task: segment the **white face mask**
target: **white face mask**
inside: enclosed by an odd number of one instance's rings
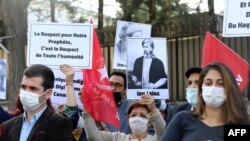
[[[189,104],[195,107],[196,107],[198,95],[198,88],[186,88],[186,98]]]
[[[84,124],[82,116],[79,115],[79,118],[77,126],[78,129],[82,129],[84,126]]]
[[[221,106],[224,102],[226,98],[226,97],[225,93],[224,88],[220,87],[211,86],[209,87],[202,87],[202,96],[207,106],[214,108],[217,108]]]
[[[146,131],[148,127],[147,125],[148,123],[148,119],[145,119],[138,116],[134,117],[130,117],[129,120],[129,125],[133,133],[137,133],[138,134],[142,133]]]
[[[45,100],[44,98],[43,102],[39,102],[39,98],[45,94],[46,92],[45,93],[41,95],[34,93],[22,90],[20,90],[20,100],[22,104],[24,109],[28,111],[33,111],[35,110],[42,105],[45,101]]]

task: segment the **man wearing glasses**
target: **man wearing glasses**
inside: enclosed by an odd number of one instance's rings
[[[117,108],[120,121],[120,127],[119,129],[112,126],[113,125],[106,124],[106,126],[110,132],[113,132],[118,131],[123,132],[127,134],[131,133],[131,128],[130,130],[129,125],[127,119],[127,115],[126,115],[128,107],[129,107],[131,100],[127,100],[126,97],[126,82],[127,82],[126,78],[126,74],[122,72],[118,71],[115,71],[111,73],[110,78],[110,83],[112,90],[114,98]]]

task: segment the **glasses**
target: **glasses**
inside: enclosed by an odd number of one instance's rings
[[[118,87],[116,88],[120,87],[123,87],[125,85],[118,83],[112,83],[111,81],[110,86],[113,87]]]
[[[140,117],[146,119],[148,118],[148,116],[144,114],[140,114],[132,113],[132,114],[128,116],[130,117]]]

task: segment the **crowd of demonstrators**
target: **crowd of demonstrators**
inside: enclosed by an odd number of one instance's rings
[[[223,126],[229,124],[249,124],[249,121],[246,108],[241,94],[235,78],[233,74],[230,69],[226,66],[217,62],[213,62],[215,63],[208,64],[201,72],[199,80],[198,89],[198,102],[196,108],[193,109],[193,111],[183,111],[176,114],[167,127],[160,141],[164,141],[168,140],[170,141],[191,140],[210,140],[223,141],[224,133]]]
[[[134,101],[130,106],[127,113],[128,117],[129,125],[133,133],[129,134],[118,132],[113,132],[101,131],[96,128],[93,118],[86,112],[83,112],[84,127],[89,140],[93,140],[112,141],[116,140],[123,141],[141,140],[146,141],[158,141],[160,138],[165,128],[165,122],[159,111],[156,107],[152,96],[148,94],[146,94],[142,96],[139,102],[138,101]],[[155,128],[155,135],[151,136],[153,135],[148,134],[147,129],[151,121]]]
[[[140,100],[128,100],[126,97],[126,74],[119,71],[112,72],[110,76],[110,83],[112,90],[114,99],[117,107],[121,125],[119,129],[106,123],[99,122],[95,122],[91,116],[77,105],[73,82],[75,71],[72,66],[64,64],[60,66],[60,70],[65,74],[66,88],[66,101],[62,114],[55,113],[51,104],[50,98],[54,84],[54,75],[50,68],[38,64],[25,68],[21,84],[21,88],[16,103],[16,110],[11,113],[6,112],[0,107],[1,132],[0,141],[20,139],[20,141],[35,140],[89,141],[94,140],[110,141],[114,140],[125,141],[141,140],[145,141],[172,140],[170,141],[189,140],[223,140],[224,134],[223,126],[229,124],[249,124],[246,106],[240,93],[240,90],[233,74],[229,68],[221,63],[216,62],[208,65],[204,68],[196,67],[189,68],[185,73],[187,80],[186,96],[187,102],[183,104],[171,107],[165,101],[154,99],[151,95],[147,94],[141,96]]]
[[[20,100],[24,110],[23,114],[15,117],[1,124],[1,130],[0,141],[18,140],[23,141],[29,140],[30,141],[38,140],[55,141],[55,140],[66,141],[70,140],[72,135],[71,133],[72,129],[71,123],[69,119],[61,115],[54,112],[49,106],[46,101],[50,101],[50,96],[51,96],[54,85],[55,78],[52,70],[44,65],[37,64],[26,68],[24,71],[23,76],[21,83],[21,87],[19,97],[20,95]]]
[[[74,70],[71,66],[67,65],[62,65],[60,69],[65,75],[66,77],[65,82],[66,80],[66,85],[67,101],[64,108],[64,114],[71,119],[72,123],[74,122],[74,121],[79,119],[79,115],[78,117],[80,111],[78,108],[75,97],[73,84]],[[126,99],[126,92],[125,94],[126,89],[122,86],[126,84],[126,77],[124,73],[122,72],[114,72],[111,74],[110,81],[112,88],[112,90],[116,92],[112,93],[114,94],[114,96],[117,106],[121,105]],[[126,129],[131,131],[127,117],[128,117],[126,112],[128,107],[125,107],[125,109],[121,112],[122,114],[121,116],[125,117],[124,121],[121,121],[121,124],[128,125],[128,126]],[[86,128],[82,130],[82,132],[80,136],[77,140],[82,141],[86,141],[88,140],[86,134],[87,130]],[[80,120],[78,121],[78,125],[84,123],[82,118],[80,115]],[[96,127],[99,132],[100,130],[99,126],[100,125],[96,126],[98,124],[94,123],[95,128]],[[117,129],[117,131],[111,131],[114,132],[122,132],[122,131],[119,131],[122,129]],[[126,106],[129,106],[130,104],[132,101],[130,101],[130,103],[126,103]],[[149,127],[152,124],[148,124]],[[131,134],[129,133],[123,133],[125,132],[122,133],[127,134]],[[74,137],[76,141],[76,137],[74,135]],[[146,133],[148,128],[146,128]],[[109,131],[109,128],[108,130],[105,131]],[[117,95],[119,96],[115,96],[115,95]]]
[[[185,73],[185,77],[186,75],[187,81],[186,96],[187,102],[184,103],[179,105],[173,106],[170,107],[167,113],[166,122],[167,126],[168,124],[174,116],[177,113],[181,111],[187,110],[191,110],[195,107],[196,107],[198,95],[198,83],[200,75],[202,68],[198,67],[190,67]]]

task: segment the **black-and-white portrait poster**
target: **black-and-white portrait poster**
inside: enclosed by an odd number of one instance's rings
[[[1,59],[0,57],[0,99],[6,100],[6,81],[7,71],[6,73],[7,66],[6,59]]]
[[[145,24],[137,23],[122,21],[117,21],[116,35],[115,40],[114,52],[113,61],[113,69],[127,69],[127,64],[126,66],[127,61],[126,44],[126,38],[129,37],[151,37],[151,30],[152,26],[149,24]]]
[[[168,63],[167,50],[167,42],[166,38],[126,38],[127,46],[127,58],[128,56],[127,63],[127,99],[139,99],[141,95],[148,93],[148,94],[152,95],[156,99],[169,99],[168,82],[168,68],[167,61]]]

